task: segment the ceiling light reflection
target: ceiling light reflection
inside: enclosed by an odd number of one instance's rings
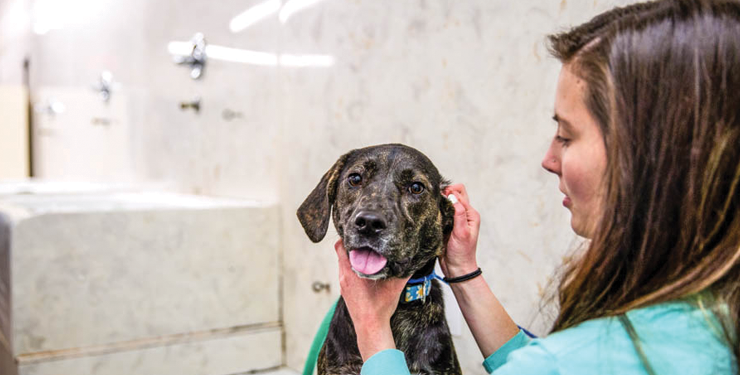
[[[334,65],[335,60],[333,56],[327,55],[299,55],[281,54],[279,57],[279,62],[281,66],[292,67],[329,67]]]
[[[206,45],[206,54],[209,59],[213,59],[233,62],[244,63],[253,65],[272,66],[276,66],[278,63],[278,58],[275,54],[263,52],[252,51],[219,46],[215,45]]]
[[[282,5],[282,0],[267,0],[250,8],[233,18],[230,22],[229,27],[231,32],[236,33],[241,31],[263,19],[279,11]]]
[[[193,48],[192,43],[188,42],[183,42],[173,41],[168,44],[168,52],[173,55],[189,56],[191,53]]]
[[[335,58],[330,55],[319,55],[307,54],[303,55],[289,54],[279,54],[241,49],[227,47],[210,44],[206,46],[206,55],[208,59],[212,59],[233,62],[262,66],[304,67],[329,67],[335,65]],[[184,56],[188,56],[192,51],[192,44],[188,42],[173,41],[168,44],[168,50],[170,54]]]

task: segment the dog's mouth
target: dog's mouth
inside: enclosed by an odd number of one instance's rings
[[[352,268],[363,276],[372,276],[378,274],[386,265],[388,261],[385,257],[376,251],[369,247],[361,247],[357,249],[350,250],[349,257]]]

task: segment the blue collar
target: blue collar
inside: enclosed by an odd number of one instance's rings
[[[407,282],[404,293],[404,302],[407,303],[421,299],[423,303],[426,297],[428,296],[431,290],[432,286],[432,280],[436,278],[437,279],[444,281],[440,276],[438,276],[432,269],[432,273],[426,276],[421,278],[411,279]]]

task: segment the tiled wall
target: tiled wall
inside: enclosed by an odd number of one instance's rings
[[[446,177],[467,185],[473,204],[483,216],[478,258],[487,280],[517,322],[543,334],[551,318],[540,313],[540,300],[554,268],[578,240],[569,227],[569,213],[561,206],[556,177],[543,171],[539,163],[556,128],[550,119],[559,64],[547,54],[543,36],[583,21],[607,8],[632,1],[571,0],[523,1],[481,0],[323,0],[281,21],[278,12],[236,33],[228,29],[233,17],[265,0],[185,1],[104,0],[86,8],[84,17],[74,16],[65,28],[32,37],[32,101],[43,102],[50,89],[77,90],[78,99],[69,98],[67,114],[57,115],[55,131],[65,134],[65,120],[87,129],[72,137],[35,134],[35,142],[60,143],[37,150],[40,165],[68,154],[85,179],[166,182],[174,191],[278,201],[281,207],[281,225],[287,364],[301,369],[312,337],[324,313],[338,295],[332,231],[320,245],[310,244],[294,216],[297,207],[339,155],[355,147],[400,141],[426,152]],[[199,30],[211,45],[264,53],[262,63],[241,63],[209,59],[203,79],[191,81],[188,69],[174,65],[166,48],[170,41],[186,41]],[[94,112],[92,84],[103,70],[110,70],[121,85],[108,104]],[[480,354],[466,329],[455,343],[467,374],[482,373]],[[319,66],[290,67],[286,55],[322,55]],[[181,110],[179,105],[198,96],[202,98],[201,111]],[[332,284],[330,293],[311,291],[313,281]],[[64,178],[58,166],[47,171],[49,177]],[[118,134],[101,150],[104,135]],[[283,8],[302,3],[288,0]],[[57,154],[43,156],[43,152],[57,149]],[[270,61],[282,61],[285,65],[270,65]],[[90,103],[76,110],[77,103]]]

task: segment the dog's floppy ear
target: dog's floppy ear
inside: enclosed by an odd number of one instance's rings
[[[331,214],[331,210],[335,200],[336,190],[336,182],[344,167],[344,165],[350,153],[348,153],[339,158],[335,164],[325,173],[318,184],[308,196],[297,210],[297,215],[300,222],[311,241],[315,243],[319,242],[325,237],[328,227]]]

